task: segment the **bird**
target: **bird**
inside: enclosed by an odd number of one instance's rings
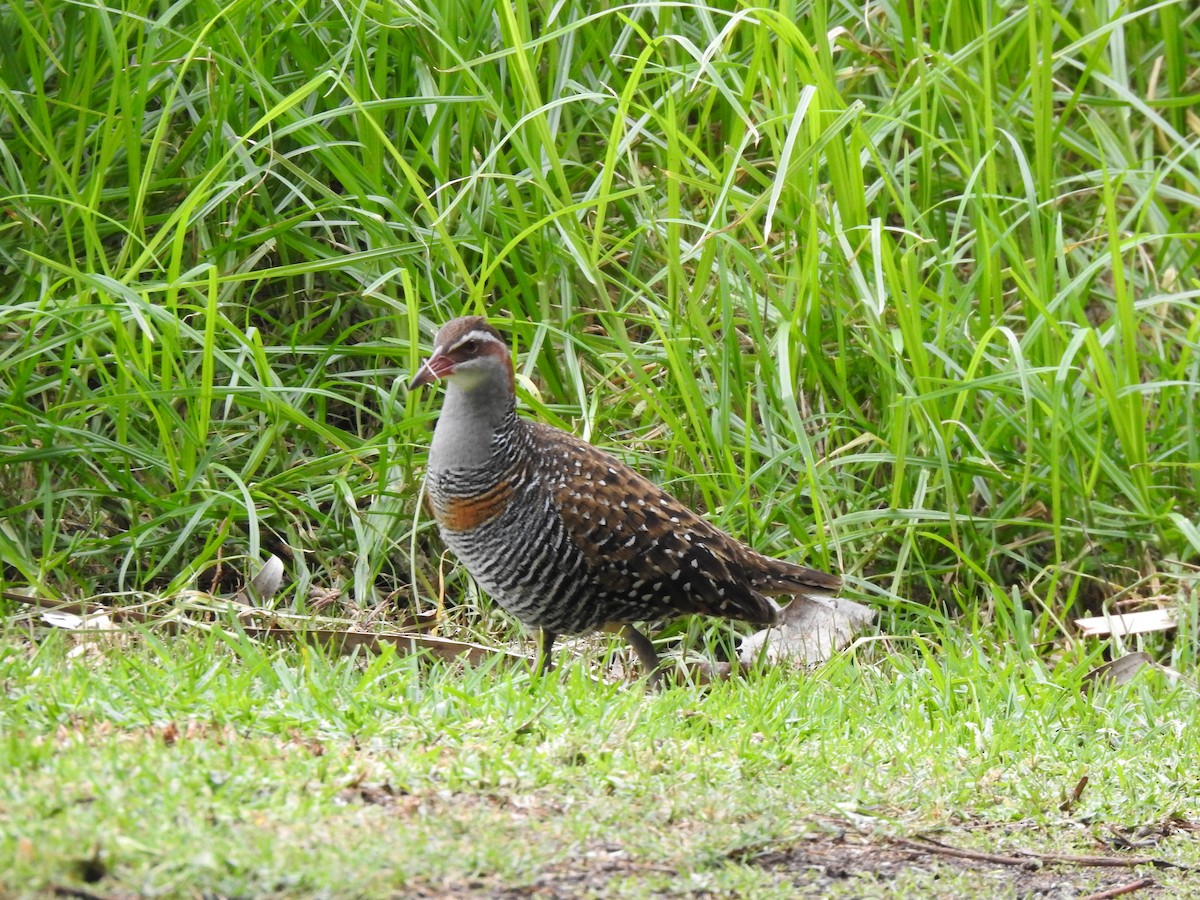
[[[409,390],[444,381],[445,395],[430,445],[424,480],[425,500],[444,542],[483,590],[524,625],[539,632],[539,668],[548,672],[556,638],[602,630],[621,634],[633,650],[653,683],[661,684],[662,664],[652,642],[636,625],[698,613],[770,627],[781,622],[784,609],[773,597],[792,594],[794,603],[821,602],[841,589],[841,577],[761,554],[721,530],[611,454],[566,431],[517,415],[512,357],[503,336],[482,316],[463,316],[447,322],[436,333],[432,353],[414,373]]]

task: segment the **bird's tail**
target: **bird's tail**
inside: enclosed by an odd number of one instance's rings
[[[757,562],[756,570],[751,582],[755,590],[768,595],[790,594],[821,597],[834,595],[841,590],[843,583],[841,577],[822,571],[767,557],[762,557]]]

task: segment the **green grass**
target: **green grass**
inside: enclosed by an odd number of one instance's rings
[[[607,848],[628,864],[611,886],[639,895],[656,885],[759,892],[782,889],[755,858],[825,829],[852,828],[880,837],[925,831],[961,844],[966,827],[983,828],[970,844],[1089,853],[1110,828],[1200,819],[1195,689],[1175,689],[1154,675],[1087,697],[1079,689],[1087,658],[1063,658],[1053,672],[1039,661],[959,635],[947,642],[868,644],[809,676],[776,671],[719,685],[702,695],[681,687],[648,698],[639,690],[592,681],[581,663],[533,685],[524,667],[424,668],[411,657],[340,661],[312,651],[270,652],[213,637],[102,639],[91,652],[69,655],[67,640],[56,636],[32,645],[10,632],[0,662],[7,695],[0,718],[0,762],[10,774],[0,788],[0,888],[7,896],[80,882],[80,864],[98,851],[108,892],[357,895],[481,883],[515,887]],[[1196,841],[1183,833],[1143,853],[1178,862],[1200,864]],[[1069,813],[1058,808],[1084,774],[1091,781]]]
[[[821,2],[781,10],[685,5],[543,9],[526,5],[389,7],[190,2],[167,8],[143,0],[108,9],[55,2],[6,6],[0,89],[3,292],[0,360],[4,579],[58,595],[199,587],[283,547],[290,550],[291,601],[302,607],[313,586],[342,582],[355,605],[372,606],[377,587],[430,596],[437,554],[415,512],[417,477],[432,405],[399,389],[437,323],[468,309],[509,321],[536,412],[617,449],[756,546],[844,570],[875,596],[911,599],[904,622],[930,604],[957,610],[1009,597],[1062,616],[1151,576],[1193,579],[1200,549],[1197,320],[1200,171],[1193,124],[1197,11],[1174,2],[1107,15],[1105,4],[1000,6],[935,2],[873,11],[866,29],[857,11]]]
[[[1093,778],[1071,823],[1196,817],[1192,735],[1193,695],[1145,678],[1091,702],[1076,687],[1103,654],[1137,646],[1195,678],[1200,576],[1200,12],[1192,3],[1071,3],[742,4],[310,3],[16,0],[0,10],[0,587],[51,599],[157,602],[184,635],[136,634],[128,645],[68,660],[64,643],[5,605],[0,747],[23,778],[5,780],[0,812],[10,889],[54,882],[95,842],[130,890],[178,892],[197,882],[226,893],[334,891],[346,855],[363,853],[353,884],[366,893],[478,877],[518,885],[616,834],[644,868],[621,890],[775,891],[763,869],[722,855],[758,840],[785,842],[826,816],[867,817],[866,831],[909,833],[977,820],[1065,829],[1057,805],[1086,769]],[[512,337],[525,410],[610,448],[758,550],[846,573],[850,594],[879,606],[885,645],[866,645],[806,679],[775,671],[699,693],[682,687],[651,698],[588,680],[577,664],[546,684],[501,667],[469,672],[384,657],[371,663],[204,643],[194,626],[273,554],[285,562],[282,612],[332,614],[369,628],[435,609],[440,633],[501,646],[519,633],[444,552],[417,498],[436,399],[403,390],[438,324],[465,311],[488,314]],[[1077,638],[1076,614],[1149,606],[1175,608],[1176,631],[1108,643]],[[410,792],[387,804],[335,801],[357,777]],[[687,621],[674,627],[696,647],[728,644],[726,627]],[[190,720],[199,729],[167,746],[160,728]],[[692,787],[663,806],[670,784]]]

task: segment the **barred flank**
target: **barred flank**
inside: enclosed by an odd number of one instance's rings
[[[446,543],[488,594],[524,623],[558,633],[580,633],[601,627],[699,612],[767,624],[778,620],[779,608],[767,595],[782,593],[831,593],[841,584],[837,577],[761,556],[719,530],[617,460],[566,432],[523,420],[511,411],[495,434],[486,466],[430,469],[426,490]]]

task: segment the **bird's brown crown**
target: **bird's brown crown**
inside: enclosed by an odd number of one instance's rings
[[[468,316],[454,319],[442,326],[435,338],[435,352],[446,353],[468,349],[475,351],[476,356],[481,347],[486,344],[496,344],[507,351],[507,346],[500,333],[481,316]]]
[[[514,389],[513,369],[507,346],[500,333],[481,316],[468,316],[451,320],[440,329],[434,339],[434,352],[418,371],[410,385],[412,389],[439,379],[447,379],[460,374],[465,377],[460,380],[463,386],[469,383],[477,385],[489,381],[496,386],[506,386],[511,396]],[[473,377],[465,378],[469,372]]]

